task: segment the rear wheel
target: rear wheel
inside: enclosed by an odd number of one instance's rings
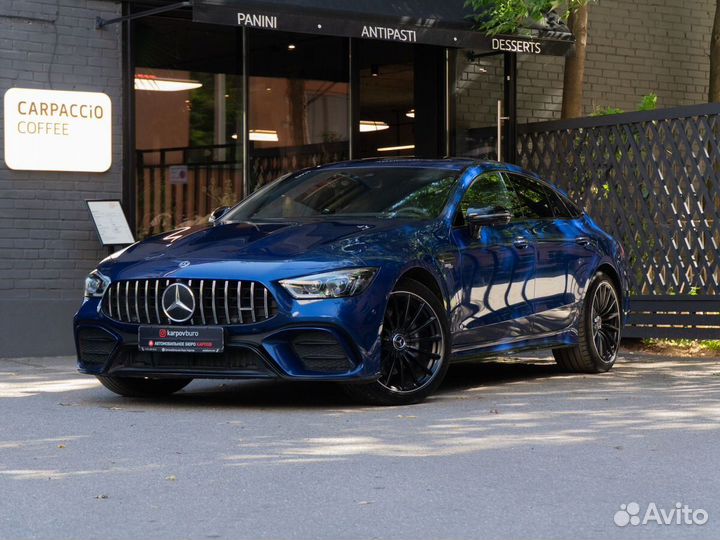
[[[181,378],[159,379],[106,376],[97,376],[103,386],[115,393],[127,397],[157,397],[166,396],[178,391],[188,385],[192,380],[192,378]]]
[[[413,280],[403,280],[390,295],[383,323],[381,376],[373,383],[345,385],[346,392],[353,398],[369,403],[383,405],[402,405],[420,402],[433,392],[443,380],[447,371],[449,355],[449,328],[443,305],[429,288]]]
[[[621,311],[619,296],[614,283],[608,275],[599,272],[594,277],[589,287],[580,317],[580,322],[578,332],[578,345],[572,348],[554,349],[553,353],[557,363],[564,370],[574,372],[596,373],[608,371],[613,365],[617,357],[621,333]]]

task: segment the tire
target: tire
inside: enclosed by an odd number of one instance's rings
[[[191,378],[148,379],[144,378],[105,376],[96,376],[102,385],[116,394],[126,397],[160,397],[172,394],[180,390],[189,384],[193,379]]]
[[[382,365],[380,378],[372,383],[348,383],[343,385],[347,394],[355,400],[374,405],[406,405],[421,402],[436,390],[446,375],[449,363],[450,349],[450,334],[448,320],[443,304],[428,287],[416,281],[407,279],[400,282],[390,295],[384,317],[382,335]]]
[[[615,364],[621,336],[621,309],[620,296],[611,278],[603,272],[598,272],[592,279],[579,317],[578,334],[578,345],[568,348],[553,349],[553,354],[558,365],[564,371],[580,373],[596,373],[607,372]]]

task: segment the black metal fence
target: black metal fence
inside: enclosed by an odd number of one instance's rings
[[[681,337],[715,339],[720,336],[720,103],[679,108],[518,126],[518,158],[521,165],[551,180],[565,190],[606,230],[621,240],[628,256],[631,274],[632,314],[625,334],[630,337]]]

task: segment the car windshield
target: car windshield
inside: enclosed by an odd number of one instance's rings
[[[407,219],[431,219],[439,216],[445,205],[458,177],[458,172],[441,168],[419,167],[354,167],[343,169],[322,169],[306,171],[277,181],[252,195],[229,212],[222,222],[310,218],[319,216],[346,217],[371,217]]]

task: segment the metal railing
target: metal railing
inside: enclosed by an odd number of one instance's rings
[[[233,144],[137,150],[136,192],[137,196],[136,219],[137,236],[141,238],[180,226],[204,222],[215,207],[234,204],[245,197],[243,176],[244,172],[241,144]],[[250,192],[287,172],[329,162],[348,159],[348,142],[333,142],[292,147],[256,148],[251,150],[248,164]]]

